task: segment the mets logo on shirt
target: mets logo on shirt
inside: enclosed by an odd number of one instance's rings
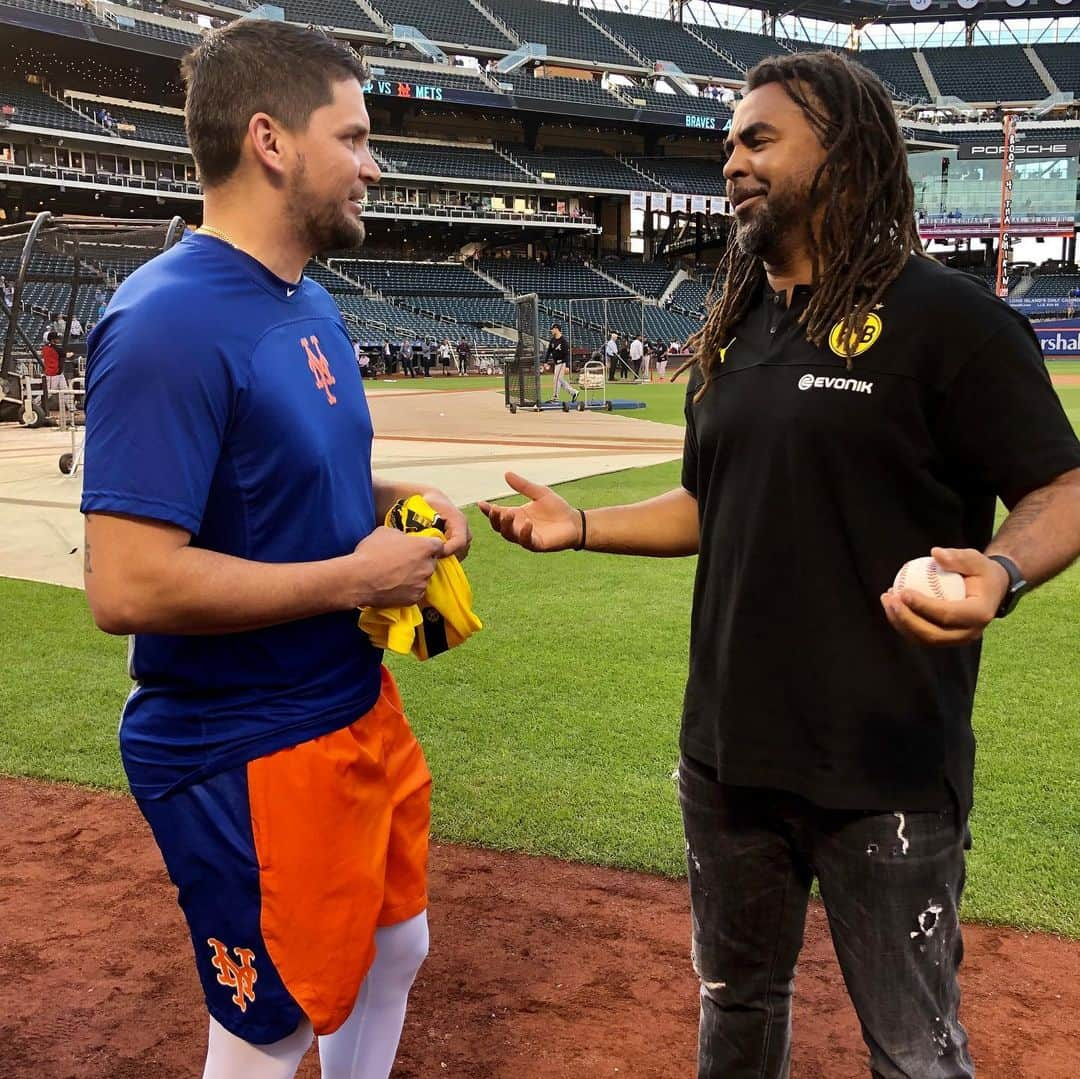
[[[300,338],[300,343],[306,355],[308,366],[314,377],[316,388],[325,392],[328,401],[331,406],[336,404],[337,399],[331,391],[330,387],[335,385],[336,381],[316,336]]]
[[[871,313],[867,315],[865,327],[860,335],[850,332],[850,339],[853,346],[850,355],[859,356],[873,346],[879,338],[883,328],[882,320],[877,314]],[[843,321],[837,323],[832,329],[829,336],[829,347],[834,354],[846,359],[848,355],[843,346],[843,334],[846,326]]]

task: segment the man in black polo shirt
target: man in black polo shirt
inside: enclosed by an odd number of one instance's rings
[[[727,286],[695,342],[698,361],[688,387],[682,487],[645,502],[584,512],[517,475],[507,479],[531,501],[518,508],[481,505],[497,532],[531,550],[583,549],[656,556],[698,553],[679,774],[691,893],[694,964],[701,981],[699,1077],[770,1079],[789,1074],[790,1004],[811,882],[817,876],[841,967],[878,1077],[966,1079],[974,1074],[958,1012],[959,918],[975,759],[971,715],[982,631],[1027,589],[1058,574],[1080,555],[1080,447],[1051,386],[1031,326],[979,283],[922,255],[902,142],[888,94],[869,71],[828,52],[766,60],[752,71],[731,125],[725,174],[736,221],[722,273]],[[889,589],[901,564],[926,553],[965,577],[966,599],[949,603]],[[996,494],[1011,512],[992,539]]]

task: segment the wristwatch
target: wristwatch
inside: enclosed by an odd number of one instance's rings
[[[1023,595],[1030,590],[1030,586],[1015,563],[1006,556],[995,554],[988,557],[1002,566],[1008,575],[1009,579],[1009,585],[997,611],[995,617],[1002,618],[1011,613]]]

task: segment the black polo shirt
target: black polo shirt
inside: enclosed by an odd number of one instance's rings
[[[935,649],[907,643],[889,624],[878,600],[904,562],[937,546],[985,548],[991,537],[997,494],[1011,502],[1080,464],[1080,446],[1058,400],[1030,325],[974,278],[914,255],[875,311],[850,370],[830,344],[819,348],[807,342],[797,318],[809,299],[809,289],[797,288],[790,308],[766,286],[726,350],[713,382],[699,403],[692,402],[702,378],[696,370],[687,391],[683,486],[698,499],[701,532],[681,744],[684,754],[716,767],[722,782],[791,790],[825,807],[889,811],[940,809],[954,798],[966,813],[973,797],[974,740],[970,722],[980,646]]]

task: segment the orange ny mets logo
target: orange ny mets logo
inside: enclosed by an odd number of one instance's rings
[[[254,985],[257,979],[257,974],[253,966],[254,950],[239,947],[232,949],[239,962],[235,962],[229,955],[227,947],[221,942],[213,938],[208,938],[208,942],[214,950],[214,955],[211,961],[212,965],[219,973],[216,981],[235,990],[232,1000],[242,1012],[246,1012],[247,1002],[255,1002]]]
[[[321,349],[318,338],[313,335],[309,338],[301,338],[300,342],[306,354],[309,368],[314,375],[316,387],[325,392],[330,405],[336,404],[337,399],[331,392],[330,387],[334,385],[336,381],[331,371],[327,360]]]

